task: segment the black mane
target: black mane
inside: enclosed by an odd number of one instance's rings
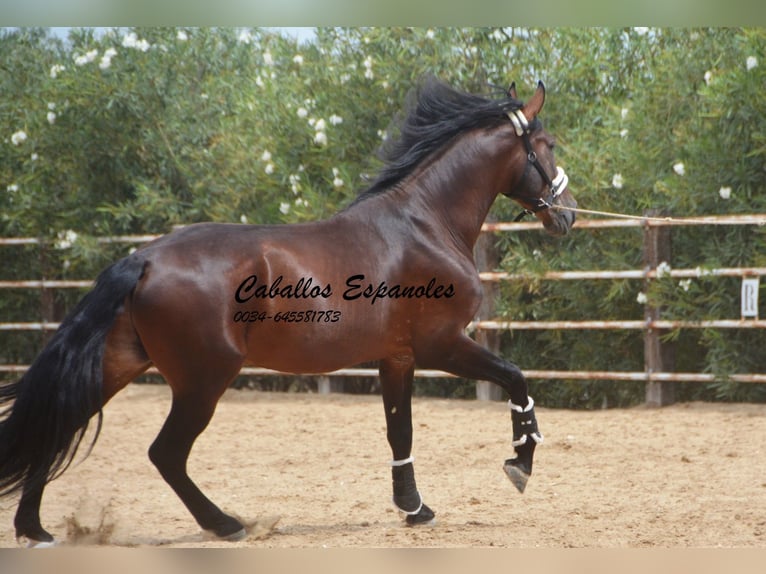
[[[503,122],[508,122],[507,112],[522,107],[521,101],[510,98],[503,90],[501,99],[492,99],[459,91],[436,79],[428,78],[408,97],[406,117],[398,125],[399,137],[385,145],[380,152],[384,165],[369,188],[360,193],[354,204],[387,190],[408,176],[422,161],[459,135],[469,130],[493,127]]]

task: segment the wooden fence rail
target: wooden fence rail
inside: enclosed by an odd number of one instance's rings
[[[628,329],[645,331],[645,370],[637,372],[613,371],[572,371],[525,369],[524,374],[531,379],[643,381],[647,383],[647,404],[660,405],[672,402],[672,392],[666,392],[670,382],[713,382],[717,377],[709,373],[679,373],[664,369],[659,333],[665,330],[682,328],[753,329],[766,328],[766,320],[752,319],[723,319],[700,321],[662,320],[649,308],[642,320],[605,321],[593,320],[569,321],[502,321],[491,319],[491,306],[483,308],[482,315],[467,328],[486,338],[494,332],[506,330],[571,329]],[[644,228],[644,243],[645,265],[643,269],[631,270],[550,271],[530,277],[550,281],[623,279],[651,281],[663,273],[675,278],[716,277],[754,277],[766,275],[765,267],[741,267],[710,269],[674,269],[658,272],[657,268],[662,256],[662,240],[659,229],[674,226],[709,225],[766,225],[766,215],[732,215],[681,218],[625,219],[592,219],[578,220],[575,229],[592,229],[638,227]],[[37,289],[43,292],[54,289],[87,288],[93,284],[91,280],[61,280],[32,279],[28,280],[0,280],[0,289]],[[320,390],[338,389],[341,385],[333,384],[331,377],[358,376],[377,376],[377,369],[351,368],[327,373],[318,373]],[[481,228],[487,234],[541,229],[539,222],[488,222]],[[0,322],[0,331],[53,331],[59,326],[53,321],[34,322]],[[497,282],[524,279],[531,275],[484,270],[479,274],[488,291]],[[98,243],[109,244],[119,243],[140,244],[156,239],[158,235],[99,237]],[[728,376],[733,382],[766,383],[766,374],[750,373],[736,373]],[[43,245],[50,242],[34,238],[0,238],[0,245]],[[477,386],[478,398],[499,398],[499,389],[480,381]],[[242,368],[241,375],[279,375],[284,373],[258,368]],[[418,369],[415,377],[428,378],[453,376],[440,371]],[[0,372],[23,373],[29,365],[0,364]],[[482,253],[476,256],[487,267],[497,267]]]

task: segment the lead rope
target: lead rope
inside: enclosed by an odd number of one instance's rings
[[[696,219],[692,217],[676,218],[678,217],[652,217],[644,215],[630,215],[623,213],[614,213],[610,211],[600,211],[593,209],[583,209],[579,207],[568,207],[564,205],[555,204],[557,205],[551,205],[551,209],[557,209],[561,211],[572,211],[576,213],[586,213],[589,215],[602,215],[606,217],[614,217],[620,219],[631,219],[635,221],[653,221],[659,223],[668,223],[679,222],[707,224],[715,223],[705,219]],[[766,225],[766,218],[756,221],[755,225]]]

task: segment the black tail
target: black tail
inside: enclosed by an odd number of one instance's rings
[[[0,496],[20,490],[25,483],[32,485],[43,484],[59,476],[71,463],[83,438],[91,418],[98,412],[98,423],[93,444],[99,434],[102,417],[102,362],[107,335],[126,298],[132,291],[143,274],[145,260],[136,254],[116,262],[100,274],[93,289],[77,304],[27,371],[17,382],[0,386],[0,405],[7,405],[0,415]]]

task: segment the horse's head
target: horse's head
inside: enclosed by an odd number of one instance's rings
[[[524,165],[512,189],[504,194],[519,203],[524,209],[516,221],[528,214],[534,214],[543,224],[548,233],[558,236],[566,234],[574,223],[576,213],[565,208],[575,208],[577,204],[568,187],[568,179],[562,168],[557,168],[554,156],[555,141],[542,127],[539,121],[535,121],[544,104],[545,98],[545,90],[541,81],[533,97],[520,108],[508,111],[508,115],[516,135],[523,146]],[[515,84],[511,84],[507,95],[516,100]]]

